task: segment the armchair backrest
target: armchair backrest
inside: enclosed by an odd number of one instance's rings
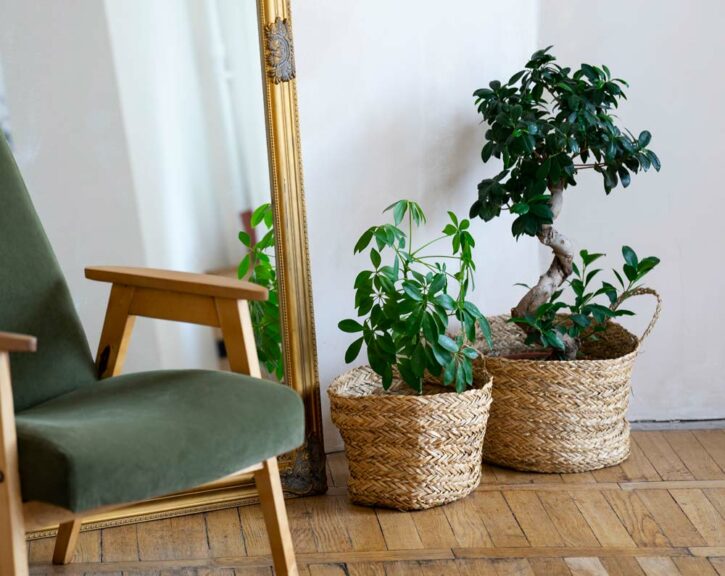
[[[0,134],[0,330],[35,335],[38,341],[37,353],[13,355],[11,361],[15,410],[20,411],[77,388],[96,381],[95,368],[88,344],[63,275],[31,201],[15,161],[4,137]]]

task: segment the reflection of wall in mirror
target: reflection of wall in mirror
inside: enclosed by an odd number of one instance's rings
[[[268,200],[269,191],[255,3],[219,0],[195,1],[161,0],[106,0],[111,42],[147,253],[151,264],[196,270],[227,265],[239,260],[238,214]]]
[[[112,49],[148,265],[174,269],[201,271],[236,265],[244,254],[237,238],[240,227],[239,214],[269,200],[269,183],[255,2],[229,0],[105,0]],[[174,365],[196,355],[209,338],[194,328],[162,325],[158,328],[165,365]]]
[[[5,91],[2,66],[2,61],[0,58],[0,131],[10,144],[12,145],[12,139],[11,135],[9,113],[5,96]]]

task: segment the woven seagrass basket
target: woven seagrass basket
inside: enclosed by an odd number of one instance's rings
[[[335,379],[328,390],[333,421],[342,434],[350,470],[348,486],[352,501],[359,504],[406,510],[426,509],[465,497],[478,486],[481,476],[482,447],[491,400],[491,377],[485,372],[482,361],[477,367],[474,363],[474,387],[460,394],[434,384],[426,384],[422,395],[417,394],[400,381],[395,383],[389,392],[383,390],[380,377],[369,367],[359,367],[345,373]]]
[[[567,361],[506,359],[503,355],[515,355],[531,349],[525,345],[522,331],[505,316],[490,318],[495,347],[493,351],[485,351],[483,341],[477,345],[486,355],[486,369],[494,379],[493,400],[484,447],[484,459],[491,463],[520,470],[553,473],[570,473],[588,471],[618,464],[626,459],[630,452],[629,424],[626,419],[632,369],[642,341],[649,335],[660,314],[661,299],[655,291],[643,287],[632,295],[650,294],[656,298],[657,304],[652,320],[641,338],[636,337],[616,323],[610,322],[598,341],[586,342],[581,349],[583,359]]]

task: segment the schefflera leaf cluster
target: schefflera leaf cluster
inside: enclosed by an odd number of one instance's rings
[[[471,207],[469,216],[489,221],[505,210],[517,215],[511,227],[514,237],[537,235],[543,226],[553,222],[549,190],[575,186],[578,170],[591,169],[601,174],[604,190],[608,195],[620,182],[625,189],[630,184],[631,174],[654,167],[659,172],[660,160],[648,146],[652,135],[646,130],[636,136],[616,126],[613,114],[621,99],[627,99],[622,88],[629,86],[624,80],[612,77],[608,67],[583,64],[576,70],[556,64],[555,57],[548,53],[551,47],[533,53],[524,70],[515,73],[505,85],[498,81],[491,81],[488,87],[474,91],[478,111],[489,126],[481,155],[484,164],[492,157],[503,160],[503,170],[493,177],[482,180],[478,186],[478,198]]]
[[[602,268],[592,268],[591,265],[607,255],[600,253],[591,253],[585,249],[580,251],[580,263],[573,262],[573,276],[567,283],[574,296],[574,303],[568,303],[560,300],[564,290],[555,291],[548,302],[539,306],[535,312],[522,317],[512,317],[511,321],[527,328],[526,344],[533,344],[552,349],[554,359],[561,359],[561,354],[565,352],[565,344],[562,338],[565,334],[578,341],[597,339],[597,335],[606,329],[608,321],[618,317],[635,315],[632,311],[621,308],[622,303],[634,295],[643,287],[641,282],[646,275],[660,263],[659,257],[651,256],[640,259],[634,250],[628,246],[623,246],[621,250],[624,262],[621,274],[616,268],[611,271],[618,283],[602,281],[599,288],[594,288],[594,281],[601,272]]]
[[[345,359],[349,364],[357,358],[364,344],[370,366],[381,378],[384,389],[389,389],[397,372],[406,384],[421,393],[426,372],[461,393],[473,384],[472,362],[480,355],[472,345],[477,339],[477,325],[491,346],[490,326],[480,310],[465,297],[474,286],[473,277],[476,268],[471,254],[476,242],[469,231],[470,220],[458,218],[452,211],[448,213],[450,219],[439,237],[418,246],[413,245],[414,231],[427,221],[419,204],[409,200],[399,200],[384,211],[392,211],[394,222],[368,228],[359,239],[354,249],[355,254],[367,251],[372,268],[359,272],[354,283],[358,319],[345,319],[338,325],[342,331],[360,335],[347,349]],[[457,337],[449,337],[451,319],[460,323],[462,329]],[[445,244],[450,246],[450,254],[431,253],[431,249]]]

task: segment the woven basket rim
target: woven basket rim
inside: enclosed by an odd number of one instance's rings
[[[485,377],[485,381],[482,385],[471,387],[460,393],[441,385],[441,391],[434,394],[419,395],[417,394],[397,394],[394,392],[387,392],[384,394],[351,395],[343,394],[338,391],[345,383],[345,377],[354,372],[363,369],[369,369],[373,373],[376,380],[382,389],[382,380],[379,375],[372,370],[369,365],[360,365],[346,371],[334,378],[327,390],[327,393],[330,398],[337,398],[347,400],[364,400],[373,399],[376,401],[389,401],[419,403],[429,403],[435,399],[440,399],[445,400],[446,397],[459,397],[483,392],[490,388],[492,384],[492,375],[483,370],[481,375]],[[394,378],[394,381],[402,383],[407,386],[401,379]]]
[[[516,359],[506,358],[502,356],[491,356],[484,354],[483,357],[485,363],[494,362],[499,362],[503,364],[515,364],[529,366],[545,366],[550,367],[559,365],[563,367],[578,368],[604,366],[617,362],[617,363],[635,358],[638,354],[640,349],[641,340],[620,324],[612,322],[614,324],[625,333],[631,337],[635,343],[633,349],[625,354],[611,358],[595,359],[560,360],[550,359],[543,360],[539,359]]]

